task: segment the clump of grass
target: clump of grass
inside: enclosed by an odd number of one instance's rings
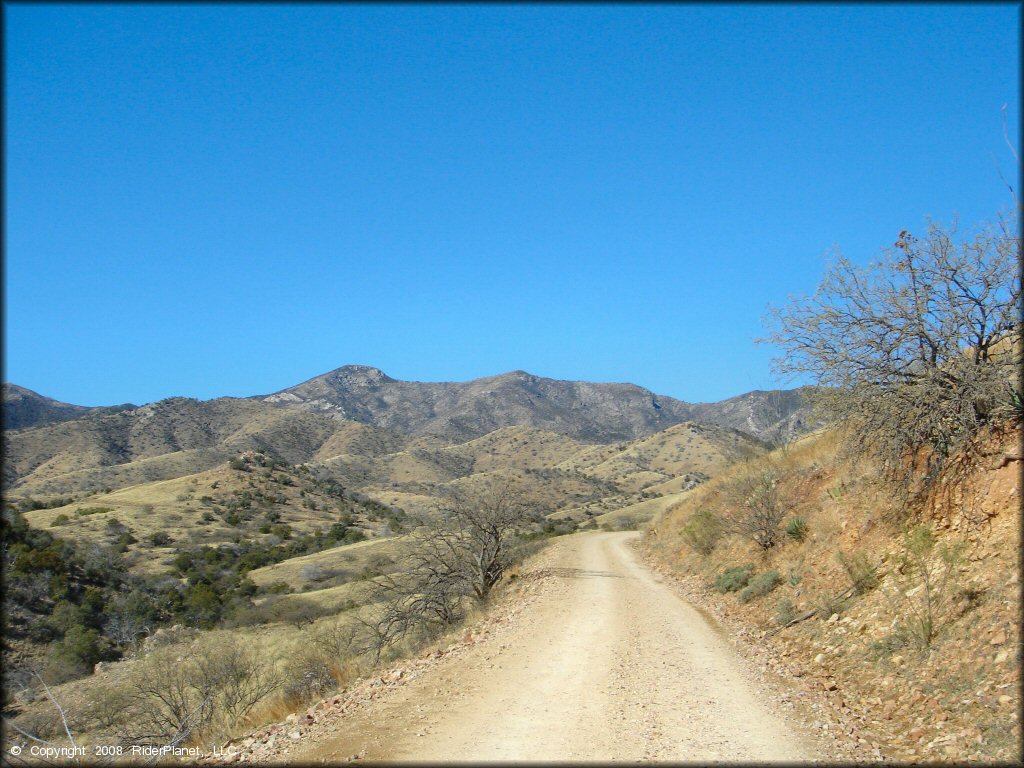
[[[790,598],[782,598],[777,604],[775,620],[779,626],[784,626],[788,624],[797,617],[797,611],[795,605]]]
[[[109,507],[80,507],[75,510],[75,516],[80,517],[105,513],[113,511],[113,508]]]
[[[746,603],[754,599],[766,595],[775,589],[783,580],[779,572],[775,570],[771,570],[751,579],[747,587],[740,591],[738,598],[741,603]]]
[[[837,594],[824,593],[818,597],[816,606],[817,614],[820,618],[828,619],[834,614],[840,614],[846,607],[846,599]]]
[[[681,534],[688,546],[700,555],[707,556],[714,550],[723,533],[723,528],[720,520],[710,509],[701,508],[691,515],[681,530]]]
[[[911,634],[907,627],[899,623],[892,632],[880,639],[872,641],[868,647],[868,655],[870,659],[876,661],[880,659],[886,659],[896,651],[909,645],[912,640]]]
[[[841,551],[836,555],[848,576],[851,584],[856,594],[861,595],[866,594],[878,586],[880,580],[877,567],[871,563],[863,552],[855,552],[849,555]]]
[[[745,587],[749,582],[754,571],[754,567],[751,563],[740,566],[726,569],[715,578],[714,587],[719,593],[725,593],[737,591]]]
[[[808,527],[805,519],[801,516],[794,516],[787,524],[784,529],[787,536],[794,541],[801,542],[806,538]]]

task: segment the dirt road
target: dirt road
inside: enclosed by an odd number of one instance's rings
[[[766,692],[759,690],[728,644],[706,621],[637,560],[628,542],[638,534],[593,532],[558,539],[543,556],[545,573],[528,605],[484,639],[340,721],[333,739],[289,755],[298,762],[341,762],[355,755],[366,761],[625,761],[654,760],[681,762],[732,761],[806,761],[820,758],[811,742],[789,726]]]

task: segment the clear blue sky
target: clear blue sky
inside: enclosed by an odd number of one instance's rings
[[[1010,179],[1018,176],[1003,138],[1001,107],[1006,102],[1012,138],[1019,134],[1019,9],[1016,5],[666,6],[32,5],[5,5],[6,111],[5,379],[64,401],[90,405],[273,392],[344,364],[373,364],[397,379],[457,381],[519,369],[554,378],[633,382],[678,399],[706,402],[773,385],[770,348],[754,345],[767,305],[815,288],[830,247],[867,261],[902,228],[920,229],[926,215],[975,224],[1011,202],[992,159]]]

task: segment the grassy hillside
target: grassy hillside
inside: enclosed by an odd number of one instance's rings
[[[631,443],[589,447],[560,462],[557,467],[615,484],[627,492],[635,493],[664,486],[665,491],[674,492],[682,488],[666,485],[679,478],[690,476],[678,482],[678,486],[691,485],[717,473],[732,463],[764,452],[768,447],[753,438],[726,428],[687,423],[672,427]]]
[[[342,427],[342,423],[320,415],[282,410],[263,403],[227,398],[203,402],[182,398],[174,398],[135,409],[112,414],[91,414],[72,421],[4,434],[4,485],[18,495],[41,495],[113,489],[200,472],[211,468],[246,450],[266,451],[291,464],[310,460],[331,436]]]
[[[246,452],[213,469],[177,478],[133,486],[47,509],[29,511],[24,515],[30,524],[85,543],[114,545],[121,541],[126,562],[133,571],[157,572],[169,570],[175,552],[183,547],[214,546],[241,541],[275,541],[326,530],[341,520],[370,537],[382,535],[401,515],[375,503],[369,505],[332,480],[321,477],[304,466],[294,467],[257,452]]]
[[[786,676],[826,693],[838,716],[853,722],[891,759],[918,761],[1011,760],[1019,758],[1020,728],[1020,464],[1003,456],[1019,456],[1020,433],[987,434],[972,454],[955,456],[922,496],[907,499],[882,478],[871,461],[845,458],[839,434],[828,432],[807,437],[769,457],[777,475],[776,498],[781,514],[776,545],[764,550],[747,535],[729,532],[730,518],[738,507],[736,492],[748,479],[763,477],[766,459],[738,464],[691,492],[652,521],[644,543],[651,555],[692,584],[696,600],[762,639]]]

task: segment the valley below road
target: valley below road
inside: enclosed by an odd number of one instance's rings
[[[561,537],[541,553],[514,583],[506,609],[498,608],[489,630],[412,674],[334,722],[326,732],[293,745],[285,759],[303,763],[336,763],[354,759],[377,762],[667,761],[676,762],[800,762],[827,759],[723,636],[698,611],[678,597],[660,577],[639,562],[630,544],[636,532],[594,532]]]

